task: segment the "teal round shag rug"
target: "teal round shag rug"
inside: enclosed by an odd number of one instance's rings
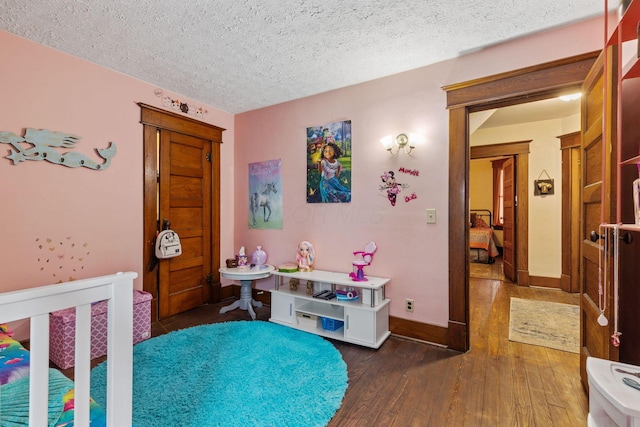
[[[325,426],[339,408],[345,393],[348,379],[346,365],[337,349],[321,337],[264,321],[237,321],[198,326],[173,332],[136,344],[133,350],[134,371],[133,384],[133,424],[137,427],[179,426],[184,427],[244,426],[276,427],[293,426],[298,427]],[[99,403],[106,406],[106,361],[93,369],[91,375],[91,395]]]

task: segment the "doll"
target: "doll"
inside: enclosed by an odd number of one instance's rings
[[[298,266],[298,271],[304,272],[308,272],[313,271],[313,265],[315,254],[313,247],[309,242],[305,241],[299,243],[297,250],[296,259]]]

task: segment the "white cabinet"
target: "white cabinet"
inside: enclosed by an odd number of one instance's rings
[[[294,319],[295,314],[294,307],[295,300],[294,296],[281,294],[275,299],[272,294],[271,307],[271,319],[276,319],[280,323],[292,323]]]
[[[389,334],[388,304],[384,310],[371,310],[367,308],[349,307],[345,312],[345,328],[344,333],[346,341],[368,345],[366,343],[377,342],[378,338]]]
[[[352,281],[348,274],[314,270],[310,272],[297,272],[291,273],[275,272],[271,273],[275,278],[275,288],[271,290],[271,314],[270,321],[276,323],[326,337],[374,348],[379,348],[389,335],[389,300],[384,297],[384,288],[390,280],[385,278],[367,277],[368,281],[360,282]],[[334,290],[346,287],[357,289],[359,296],[358,300],[346,301],[334,299],[328,300],[318,299],[307,293],[307,285],[313,282],[313,292],[329,289]],[[297,290],[290,289],[289,279],[297,279],[299,283]]]

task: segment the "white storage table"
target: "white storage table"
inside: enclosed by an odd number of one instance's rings
[[[385,298],[385,287],[391,279],[366,276],[367,281],[353,281],[347,273],[343,273],[315,270],[311,272],[298,272],[288,273],[276,271],[270,272],[275,278],[275,288],[271,290],[271,316],[269,321],[322,336],[373,348],[379,348],[389,335],[389,299]],[[323,290],[335,290],[339,287],[355,288],[360,296],[357,300],[320,299],[306,293],[307,281],[313,281],[313,293]],[[299,279],[298,290],[290,290],[289,279]],[[330,328],[323,327],[323,317],[326,324],[335,325]],[[334,327],[342,322],[342,326]]]

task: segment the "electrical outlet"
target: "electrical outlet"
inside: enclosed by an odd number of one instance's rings
[[[409,312],[413,312],[414,308],[414,300],[412,299],[407,298],[405,301],[405,310]]]

